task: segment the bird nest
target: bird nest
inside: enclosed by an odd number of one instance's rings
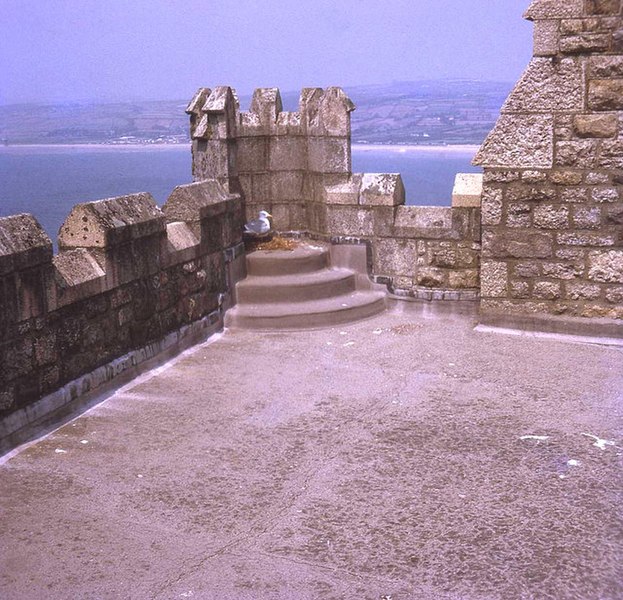
[[[265,241],[256,240],[253,244],[253,250],[287,250],[291,251],[300,246],[300,241],[295,239],[278,236],[274,236],[272,239]]]

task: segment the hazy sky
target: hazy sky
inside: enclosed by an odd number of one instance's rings
[[[278,86],[284,91],[297,90],[304,86],[351,85],[436,78],[460,78],[514,82],[531,56],[532,25],[520,19],[530,0],[237,0],[0,0],[0,104],[35,101],[158,99],[188,99],[199,86],[232,85],[243,95],[258,87]]]

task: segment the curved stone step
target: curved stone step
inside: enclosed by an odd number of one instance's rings
[[[288,275],[299,273],[307,273],[320,270],[329,266],[329,253],[327,249],[322,247],[304,245],[291,250],[261,250],[252,252],[247,255],[247,275],[267,276]]]
[[[325,327],[359,320],[378,314],[385,309],[385,293],[377,291],[355,291],[348,294],[323,299],[300,302],[292,302],[249,304],[238,304],[227,312],[225,318],[225,325],[230,328],[261,329],[267,330],[278,329],[299,329]]]
[[[237,286],[237,301],[242,304],[249,304],[289,302],[301,302],[309,300],[315,300],[347,294],[356,290],[356,275],[351,269],[333,268],[305,273],[271,276],[249,276],[244,280],[240,281]]]

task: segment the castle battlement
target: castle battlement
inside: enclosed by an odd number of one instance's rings
[[[304,88],[297,112],[283,112],[278,88],[256,89],[249,112],[241,112],[235,91],[231,87],[200,88],[188,105],[194,183],[175,188],[162,209],[145,193],[76,205],[61,228],[57,256],[50,240],[32,215],[0,217],[0,438],[9,439],[24,424],[35,420],[151,358],[220,323],[235,281],[244,276],[243,223],[262,209],[272,212],[277,231],[338,244],[366,244],[370,277],[396,296],[417,300],[467,301],[484,325],[623,338],[623,22],[621,0],[535,0],[525,15],[535,22],[534,57],[502,109],[500,119],[475,158],[485,175],[459,174],[451,207],[407,206],[400,174],[351,172],[350,115],[355,106],[340,88]]]

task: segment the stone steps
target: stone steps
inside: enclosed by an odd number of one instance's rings
[[[356,289],[355,275],[351,269],[326,269],[311,272],[296,274],[265,276],[251,275],[237,285],[237,299],[239,303],[266,303],[270,302],[279,303],[285,298],[292,302],[301,302],[322,299],[351,292]]]
[[[326,327],[358,320],[372,316],[384,310],[386,305],[384,291],[358,288],[357,272],[344,266],[332,267],[328,248],[303,244],[293,250],[252,251],[247,257],[248,278],[237,283],[236,289],[237,305],[226,313],[225,325],[230,328],[260,329],[264,330],[279,329],[300,329]]]

